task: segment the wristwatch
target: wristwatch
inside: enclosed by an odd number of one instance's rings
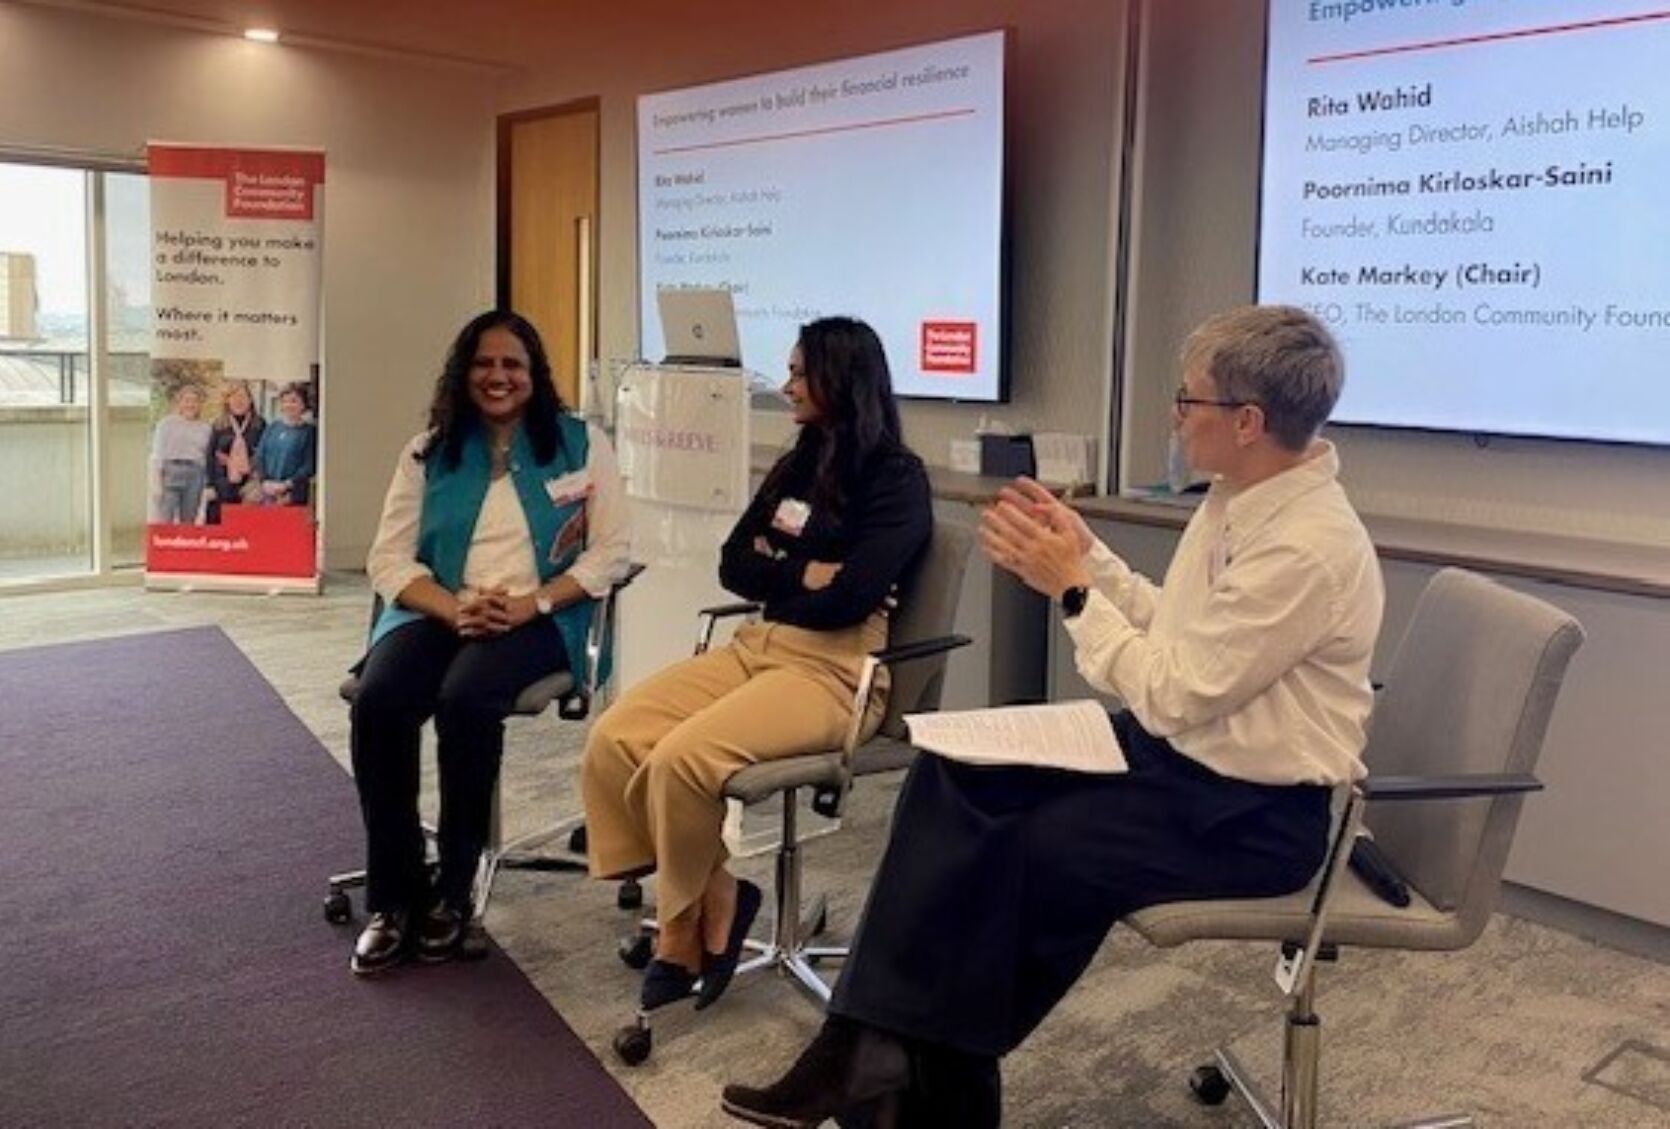
[[[536,611],[540,616],[549,616],[555,611],[554,601],[542,590],[537,590],[534,594],[534,600]]]
[[[1072,586],[1064,590],[1060,598],[1064,618],[1071,619],[1081,614],[1085,608],[1089,593],[1088,587],[1082,586]]]

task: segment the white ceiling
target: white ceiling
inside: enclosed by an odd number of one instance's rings
[[[526,69],[549,62],[567,30],[578,20],[592,21],[634,9],[637,16],[660,5],[622,0],[602,5],[595,0],[157,0],[152,4],[129,0],[23,0],[38,6],[230,33],[249,27],[273,27],[295,43]]]

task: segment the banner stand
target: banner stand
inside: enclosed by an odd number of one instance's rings
[[[318,596],[324,592],[323,575],[310,578],[246,577],[213,573],[147,573],[143,586],[148,591],[189,593],[198,591],[241,592],[270,596],[291,595]]]
[[[324,154],[316,150],[256,149],[153,143],[148,147],[152,221],[151,439],[146,471],[145,585],[155,589],[320,593],[322,582],[318,513],[322,436],[320,419]]]

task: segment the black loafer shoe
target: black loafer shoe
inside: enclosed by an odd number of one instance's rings
[[[884,1124],[897,1114],[899,1097],[911,1084],[911,1061],[905,1046],[897,1039],[874,1028],[831,1017],[781,1080],[762,1089],[728,1084],[722,1091],[722,1107],[728,1114],[754,1124],[779,1129],[814,1126],[835,1117],[876,1116]]]
[[[440,902],[430,908],[419,925],[417,947],[419,959],[428,962],[442,962],[452,959],[459,951],[468,915],[463,909]]]
[[[656,959],[651,961],[645,972],[641,989],[640,1006],[642,1011],[649,1012],[682,999],[690,995],[697,978],[696,974],[676,963]]]
[[[403,961],[410,952],[409,916],[406,911],[375,912],[357,939],[350,961],[351,970],[357,975],[372,975],[383,971]]]
[[[739,878],[735,913],[724,952],[718,954],[704,953],[700,987],[694,1009],[700,1011],[710,1006],[723,995],[735,973],[743,947],[763,901],[762,893],[757,885]]]

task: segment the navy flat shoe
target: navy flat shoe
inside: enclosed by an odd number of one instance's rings
[[[694,1010],[702,1010],[712,1005],[724,994],[735,973],[743,947],[763,901],[762,893],[758,886],[744,879],[739,879],[735,914],[724,952],[718,954],[704,953],[700,988]]]
[[[656,959],[651,961],[646,970],[641,988],[640,1007],[642,1011],[649,1012],[689,996],[697,980],[696,974],[676,963]]]

